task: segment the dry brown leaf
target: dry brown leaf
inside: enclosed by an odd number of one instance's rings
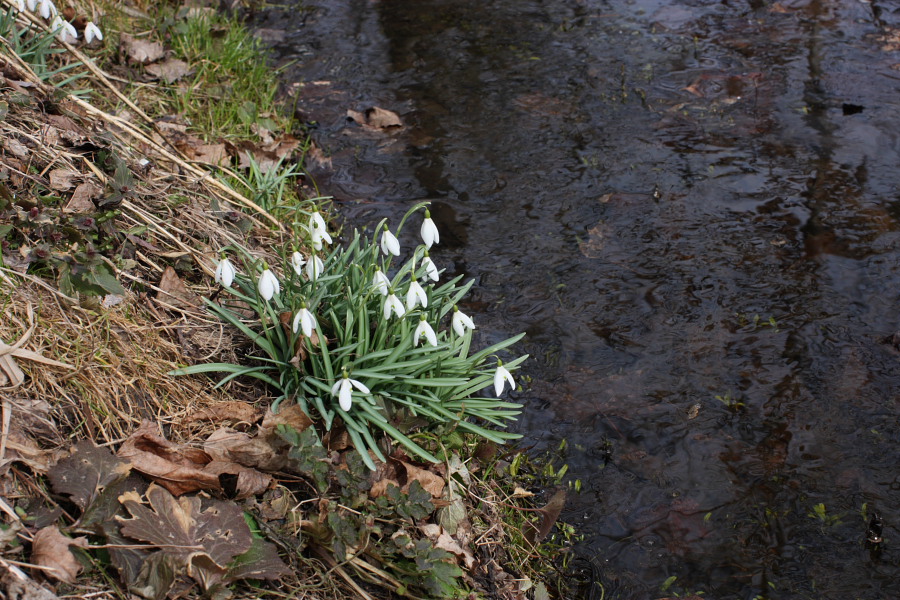
[[[385,494],[390,486],[400,487],[399,483],[392,479],[385,478],[377,481],[373,484],[369,491],[370,497],[377,498]]]
[[[80,174],[67,169],[54,169],[49,172],[50,189],[57,191],[66,191],[72,188],[75,184],[75,180],[81,178]]]
[[[14,138],[8,137],[3,143],[5,149],[15,156],[22,159],[27,159],[29,155],[29,151],[27,147]]]
[[[173,58],[169,58],[165,60],[154,64],[148,64],[145,70],[156,78],[161,80],[168,84],[170,84],[194,72],[187,63],[181,60]]]
[[[516,486],[512,495],[513,498],[522,498],[534,496],[534,494],[528,491],[521,487]]]
[[[409,487],[413,481],[417,481],[421,484],[422,488],[429,492],[435,498],[440,498],[446,482],[443,478],[428,470],[422,469],[404,461],[399,461],[406,470],[406,483],[401,490],[408,493]]]
[[[259,420],[264,414],[263,409],[248,403],[239,401],[223,401],[196,411],[185,419],[185,424],[192,424],[201,421],[209,421],[215,423],[229,422],[233,424],[243,423],[248,424],[252,424]]]
[[[97,198],[102,191],[100,187],[90,182],[86,182],[77,186],[73,193],[71,198],[63,210],[70,213],[89,213],[97,210],[92,200]]]
[[[128,34],[123,33],[121,36],[121,48],[125,53],[130,64],[146,64],[158,61],[164,56],[165,52],[161,43],[138,39]]]
[[[287,425],[299,433],[308,428],[313,422],[311,418],[305,413],[299,405],[294,404],[280,408],[279,413],[274,413],[270,410],[268,410],[260,427],[260,437],[269,438],[275,434],[275,430],[278,425]]]
[[[17,462],[27,465],[34,472],[40,474],[47,473],[54,458],[54,453],[40,448],[36,442],[22,432],[11,429],[6,440],[5,452],[0,463],[0,473],[5,473],[10,464]]]
[[[420,530],[431,540],[435,548],[441,549],[453,554],[464,561],[466,569],[471,569],[475,561],[474,555],[469,549],[464,547],[438,524],[428,524],[420,526]]]
[[[70,538],[63,535],[55,524],[39,530],[34,536],[32,550],[32,563],[44,567],[43,573],[66,583],[74,583],[76,577],[83,567],[68,548],[73,545],[84,549],[89,545],[86,537]]]
[[[213,490],[220,493],[223,491],[219,480],[216,475],[203,471],[203,467],[211,462],[211,457],[201,450],[177,445],[159,435],[157,426],[146,419],[142,424],[123,444],[118,453],[119,457],[131,462],[134,469],[146,475],[177,496],[202,489]]]
[[[231,461],[214,461],[203,467],[205,472],[216,475],[225,487],[230,488],[233,484],[234,490],[227,489],[229,497],[234,496],[234,500],[242,500],[265,492],[273,482],[273,477],[251,468],[246,467]],[[223,475],[229,475],[235,478],[230,481],[223,481]]]
[[[230,157],[223,142],[218,144],[199,144],[193,148],[195,160],[205,162],[212,165],[219,166],[224,166],[230,163]]]
[[[382,130],[401,127],[404,125],[397,114],[391,111],[377,107],[371,107],[362,112],[347,109],[347,116],[360,125],[369,129],[376,130]]]
[[[252,437],[247,434],[226,427],[218,430],[208,437],[203,449],[215,460],[233,462],[243,466],[268,471],[276,471],[282,469],[287,461],[286,454],[277,452],[269,443],[262,439]]]
[[[185,303],[191,306],[195,306],[195,295],[187,287],[171,266],[165,268],[158,285],[161,291],[159,298],[168,303]]]

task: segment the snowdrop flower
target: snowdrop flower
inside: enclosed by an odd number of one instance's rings
[[[352,387],[365,394],[370,394],[370,390],[365,385],[358,381],[350,378],[345,369],[342,379],[334,384],[331,390],[331,394],[338,397],[341,409],[348,412],[352,406]]]
[[[312,256],[306,265],[306,274],[310,281],[316,280],[322,273],[324,269],[324,262],[317,256]]]
[[[300,309],[293,320],[293,330],[295,333],[302,329],[304,336],[309,337],[311,336],[313,330],[317,328],[317,322],[314,315],[308,310],[305,302],[303,302]]]
[[[98,26],[91,21],[86,24],[84,31],[84,35],[85,43],[90,44],[93,40],[95,38],[102,41],[104,36]]]
[[[436,335],[433,329],[426,319],[426,316],[423,314],[417,327],[414,333],[414,346],[418,346],[420,339],[423,335],[431,346],[437,346],[437,340]]]
[[[260,276],[258,282],[258,291],[260,295],[264,300],[269,301],[276,294],[280,292],[280,284],[276,276],[266,267]]]
[[[400,252],[400,245],[398,239],[390,231],[386,223],[383,232],[380,243],[382,252],[386,255],[390,255],[399,256]]]
[[[77,32],[73,25],[56,15],[54,17],[50,27],[60,41],[65,42],[73,41],[77,39]]]
[[[406,297],[406,306],[407,310],[413,310],[418,303],[424,308],[426,308],[428,303],[428,299],[424,290],[418,282],[414,279],[412,279]]]
[[[27,8],[30,12],[34,12],[37,6],[38,2],[38,0],[26,0],[26,4]]]
[[[390,318],[391,312],[395,313],[397,317],[403,317],[406,311],[403,305],[397,297],[392,288],[389,294],[385,299],[383,313],[385,321]]]
[[[387,276],[383,272],[380,267],[376,267],[372,284],[383,296],[387,296],[391,287],[391,283]]]
[[[25,10],[25,0],[14,0],[14,4],[17,11],[20,12],[24,12]]]
[[[57,9],[52,1],[53,0],[40,0],[39,11],[41,17],[45,19],[50,19],[51,16],[56,16],[58,13]]]
[[[494,376],[494,385],[496,396],[500,397],[503,392],[506,381],[510,384],[510,388],[514,390],[515,388],[515,382],[510,372],[503,366],[502,361],[498,359],[497,366]]]
[[[458,308],[455,304],[453,308],[454,311],[451,323],[454,332],[460,337],[464,335],[467,329],[473,330],[475,327],[473,320],[467,315],[458,309]]]
[[[236,270],[230,260],[223,255],[222,259],[218,264],[215,271],[215,281],[220,284],[226,287],[231,287],[236,274]]]
[[[302,254],[298,251],[294,251],[291,256],[291,264],[294,271],[298,277],[302,276],[303,272],[303,267],[306,261]]]
[[[315,210],[310,216],[309,228],[311,231],[317,227],[323,231],[327,230],[327,225],[324,219],[318,210]]]
[[[332,244],[332,239],[325,229],[319,226],[317,222],[313,222],[311,229],[311,242],[315,250],[322,250],[323,246],[323,242],[328,244]]]
[[[430,212],[426,207],[425,212],[425,218],[422,224],[420,232],[426,248],[430,249],[432,245],[439,242],[439,232],[434,222],[431,218]]]
[[[439,273],[438,269],[434,263],[431,259],[427,250],[426,249],[422,262],[426,272],[426,276],[435,282],[439,280]]]

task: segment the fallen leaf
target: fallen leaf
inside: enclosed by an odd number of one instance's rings
[[[77,186],[73,193],[71,198],[64,208],[64,212],[73,213],[90,213],[96,210],[93,200],[98,197],[102,191],[100,187],[90,182],[86,182]]]
[[[226,146],[223,142],[218,144],[199,144],[193,148],[194,159],[200,161],[217,166],[227,166],[230,162],[230,158]]]
[[[239,401],[226,401],[219,402],[194,412],[185,419],[185,424],[191,424],[202,421],[207,421],[215,423],[221,423],[226,422],[234,424],[252,424],[259,420],[264,414],[263,409],[248,403]]]
[[[227,495],[237,500],[245,499],[266,492],[273,480],[271,476],[241,465],[231,461],[213,461],[204,467],[204,472],[216,475]]]
[[[549,502],[543,507],[537,510],[541,515],[540,523],[536,526],[533,525],[525,531],[525,539],[533,544],[539,543],[547,536],[558,518],[565,504],[566,496],[566,489],[559,489],[551,498]]]
[[[274,413],[270,410],[268,410],[260,427],[260,437],[269,438],[276,435],[275,431],[279,425],[287,425],[299,434],[307,429],[313,422],[311,418],[305,413],[299,405],[293,404],[280,408],[279,413]]]
[[[402,122],[397,114],[391,111],[377,107],[371,107],[362,112],[351,110],[347,110],[347,116],[360,125],[369,129],[376,130],[383,130],[403,126]]]
[[[74,583],[76,577],[83,567],[68,548],[73,545],[84,549],[89,545],[86,537],[71,538],[64,536],[54,524],[40,530],[34,535],[31,560],[34,564],[44,567],[43,573],[66,583]]]
[[[146,64],[158,61],[164,56],[165,52],[161,43],[138,39],[126,33],[121,33],[121,47],[128,59],[128,62],[134,64]]]
[[[247,467],[271,471],[281,470],[288,460],[285,453],[279,452],[268,442],[262,439],[252,437],[246,433],[234,430],[226,427],[218,430],[208,437],[204,445],[204,449],[215,461],[233,462]]]
[[[440,498],[446,483],[444,479],[432,472],[415,466],[404,461],[399,461],[403,466],[406,472],[406,482],[400,491],[409,492],[409,487],[413,481],[418,481],[423,488],[431,494],[433,498]]]
[[[165,83],[170,84],[194,72],[187,63],[181,60],[173,58],[169,58],[165,60],[154,64],[150,64],[146,66],[145,70],[155,77],[164,81]]]
[[[272,544],[260,538],[254,538],[251,547],[246,552],[239,556],[231,563],[226,578],[229,582],[241,579],[258,579],[275,580],[287,575],[291,572],[278,555],[276,547]]]
[[[160,291],[157,297],[168,303],[175,304],[186,304],[190,306],[195,306],[195,295],[187,287],[171,265],[164,270],[158,285]]]
[[[370,489],[369,492],[370,497],[377,498],[386,494],[388,487],[393,486],[399,488],[400,486],[398,482],[392,479],[384,478],[386,479],[380,479],[373,484]]]
[[[420,530],[431,540],[435,548],[439,548],[457,556],[463,560],[467,569],[471,569],[475,562],[475,558],[471,551],[467,548],[463,548],[457,540],[456,540],[440,526],[435,524],[428,524],[420,526]]]
[[[74,180],[81,177],[79,173],[66,169],[52,169],[49,173],[50,188],[55,191],[66,191],[74,186]]]
[[[173,556],[179,564],[187,568],[190,575],[207,589],[221,579],[225,569],[235,557],[242,554],[252,547],[251,532],[243,516],[243,511],[235,503],[209,499],[201,513],[201,499],[196,496],[185,496],[177,499],[160,486],[152,485],[145,494],[147,505],[136,493],[126,493],[119,499],[131,515],[130,519],[119,518],[122,534],[160,547],[162,552]]]
[[[223,491],[217,475],[203,471],[203,467],[213,461],[211,457],[201,450],[172,443],[159,435],[157,426],[146,419],[140,427],[122,445],[118,452],[119,457],[131,462],[135,470],[146,475],[177,496],[202,489],[213,490],[219,493]]]
[[[27,159],[29,155],[29,151],[27,147],[14,138],[8,137],[3,142],[5,149],[15,156],[22,159]]]
[[[84,512],[107,486],[128,476],[131,470],[130,463],[114,455],[109,449],[95,446],[92,441],[84,440],[76,444],[70,456],[59,461],[48,473],[48,477],[55,493],[66,495]]]
[[[528,491],[521,487],[516,486],[512,495],[513,498],[522,498],[534,496],[534,494]]]
[[[5,441],[5,450],[0,463],[0,473],[5,473],[10,465],[17,462],[28,466],[34,473],[47,473],[52,461],[53,453],[39,447],[37,443],[23,432],[11,428]]]

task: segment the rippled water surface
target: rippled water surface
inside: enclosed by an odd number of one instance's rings
[[[900,425],[898,421],[900,354],[888,340],[900,327],[900,5],[884,2],[788,0],[780,2],[529,0],[312,0],[296,8],[259,13],[254,22],[286,68],[285,81],[303,118],[318,124],[312,135],[326,155],[315,177],[351,225],[371,225],[383,216],[396,220],[413,201],[429,198],[444,242],[431,253],[437,264],[477,278],[472,305],[483,344],[525,330],[531,382],[518,397],[527,408],[516,426],[536,448],[554,448],[566,438],[571,472],[586,488],[570,498],[565,516],[587,535],[579,553],[593,562],[609,598],[650,598],[701,591],[711,598],[900,599]],[[405,127],[385,132],[367,130],[347,119],[346,112],[377,106],[399,113]],[[865,548],[863,506],[882,513],[885,542],[879,552]],[[837,524],[809,516],[820,502]]]

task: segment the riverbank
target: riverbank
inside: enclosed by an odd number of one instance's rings
[[[184,594],[220,597],[456,597],[546,597],[547,588],[561,590],[562,551],[575,535],[569,526],[554,530],[564,495],[542,498],[541,489],[561,482],[560,464],[535,469],[526,456],[478,435],[412,421],[409,430],[434,463],[377,439],[362,455],[353,429],[310,417],[289,399],[274,413],[279,389],[259,376],[258,333],[289,336],[296,370],[317,347],[294,337],[279,311],[268,326],[238,302],[231,324],[207,309],[232,296],[232,281],[222,271],[226,255],[252,291],[270,265],[287,291],[316,279],[305,266],[291,274],[298,259],[313,264],[319,252],[308,225],[312,214],[329,208],[304,170],[304,159],[325,156],[277,101],[275,73],[265,66],[264,53],[240,23],[203,6],[99,4],[65,13],[80,36],[69,45],[48,31],[39,6],[6,17],[2,102],[4,140],[2,206],[3,385],[10,394],[3,407],[3,509],[10,534],[2,541],[3,584],[8,595],[122,597],[131,592],[150,599]],[[213,364],[243,365],[245,377],[176,376],[179,368]],[[104,39],[83,44],[87,21],[99,24]],[[384,452],[374,471],[365,466]],[[323,331],[325,351],[333,337]]]

